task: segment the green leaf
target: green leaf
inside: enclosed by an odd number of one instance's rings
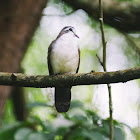
[[[125,135],[121,128],[117,127],[115,127],[114,130],[114,140],[125,140]]]
[[[28,103],[27,106],[28,109],[31,109],[37,107],[41,107],[39,106],[44,107],[49,107],[51,106],[45,103],[39,102],[31,102],[33,103]]]
[[[76,124],[87,124],[87,118],[84,116],[80,115],[76,115],[71,118]]]
[[[87,113],[88,117],[92,117],[93,122],[94,124],[98,124],[98,121],[102,119],[94,112],[90,110],[86,110],[86,115]]]
[[[93,131],[89,130],[84,130],[82,135],[86,138],[89,138],[91,140],[105,140],[105,137],[100,133],[96,131],[92,130]]]
[[[28,138],[25,140],[48,140],[49,139],[46,134],[37,132],[35,133],[36,132],[29,134]]]
[[[136,135],[135,131],[128,125],[126,124],[121,122],[121,123],[118,124],[126,127],[135,135]]]
[[[18,129],[14,136],[14,140],[27,140],[28,135],[34,131],[28,128],[21,128],[19,129]]]
[[[114,140],[124,140],[125,139],[125,135],[122,128],[124,128],[120,126],[119,122],[115,121],[114,125],[115,123],[114,128]],[[110,131],[109,124],[110,126],[109,122],[110,124],[109,119],[105,120],[102,120],[102,124],[104,125],[100,128],[100,131],[102,131],[102,135],[103,134],[108,137],[110,136]]]
[[[102,120],[102,126],[103,124],[102,128],[104,129],[102,129],[104,133],[108,136],[109,136],[110,132],[109,124],[110,126],[109,121],[110,120]]]
[[[0,139],[3,140],[13,140],[14,135],[15,131],[23,125],[22,123],[17,122],[13,124],[9,124],[1,128],[0,129]]]
[[[83,108],[84,107],[83,103],[77,100],[75,100],[71,102],[71,104],[70,109],[77,108]]]
[[[72,129],[67,133],[66,132],[66,136],[69,132],[70,133],[73,135],[69,135],[69,140],[76,140],[74,139],[79,140],[84,140],[85,139],[82,132],[84,131],[82,131],[83,127],[80,127],[78,126]]]

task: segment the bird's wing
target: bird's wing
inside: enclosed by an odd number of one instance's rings
[[[53,48],[54,40],[50,45],[48,49],[48,58],[47,56],[48,65],[49,75],[53,75],[54,73],[52,67],[50,58],[52,49]]]
[[[80,49],[78,48],[79,60],[79,61],[76,73],[78,73],[79,68],[80,64]]]

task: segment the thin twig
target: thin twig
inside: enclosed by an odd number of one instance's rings
[[[96,53],[96,58],[97,56],[99,63],[100,61],[101,66],[104,67],[103,63],[97,54]]]
[[[97,58],[98,58],[101,65],[102,65],[105,72],[107,71],[106,66],[106,44],[104,32],[103,19],[103,13],[102,2],[103,1],[99,0],[99,4],[100,16],[99,21],[100,19],[100,25],[102,37],[103,51],[103,62],[101,62],[100,58],[99,58],[97,54]],[[112,101],[111,88],[111,87],[108,83],[107,85],[109,94],[109,106],[110,120],[110,140],[113,140],[114,132],[113,117]]]
[[[103,51],[103,66],[105,72],[106,70],[106,44],[104,32],[103,19],[103,13],[102,2],[103,1],[99,0],[99,5],[100,15],[100,19],[99,17],[101,31],[102,37]]]
[[[114,128],[113,117],[113,113],[112,100],[111,88],[110,84],[107,84],[109,95],[109,105],[110,119],[110,140],[113,140],[114,134]]]

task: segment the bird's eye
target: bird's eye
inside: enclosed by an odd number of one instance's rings
[[[68,29],[71,31],[72,31],[72,28]]]

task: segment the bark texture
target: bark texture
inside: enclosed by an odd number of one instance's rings
[[[34,87],[38,88],[55,87],[69,87],[79,85],[86,85],[103,84],[107,84],[114,83],[125,82],[136,79],[140,79],[140,67],[136,68],[135,68],[117,71],[111,72],[93,72],[80,74],[68,75],[60,75],[52,76],[34,75],[29,75],[17,73],[4,73],[0,72],[0,85],[18,86],[21,87]]]
[[[41,15],[43,9],[46,5],[47,0],[38,0],[40,1],[32,0],[1,0],[0,5],[0,71],[3,72],[18,72],[20,68],[20,63],[23,57],[28,45],[37,26],[38,26]],[[0,118],[1,118],[4,107],[5,102],[10,92],[10,87],[2,86],[0,86]]]

